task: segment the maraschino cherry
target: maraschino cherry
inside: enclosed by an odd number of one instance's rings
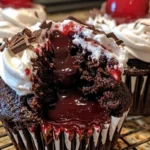
[[[107,0],[106,9],[107,14],[111,15],[114,18],[123,18],[125,22],[129,22],[130,20],[137,19],[145,17],[148,12],[149,8],[149,0]]]
[[[33,0],[1,0],[0,3],[5,7],[21,8],[29,8],[33,7]]]

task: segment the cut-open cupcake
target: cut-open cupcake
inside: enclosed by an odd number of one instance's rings
[[[132,104],[132,98],[126,86],[121,82],[121,78],[127,59],[126,54],[121,41],[116,38],[113,34],[107,34],[97,30],[92,26],[87,25],[70,16],[62,22],[57,23],[50,21],[43,22],[21,32],[9,39],[5,39],[0,51],[0,66],[1,70],[0,75],[1,76],[0,83],[0,117],[12,140],[17,150],[86,150],[100,150],[98,149],[108,150],[112,149],[118,137],[124,120]]]

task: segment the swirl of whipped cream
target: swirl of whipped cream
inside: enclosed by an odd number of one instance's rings
[[[35,73],[31,70],[33,70],[32,65],[31,58],[36,58],[37,56],[35,52],[36,51],[31,50],[28,48],[21,52],[17,54],[12,53],[12,51],[7,48],[6,48],[2,51],[4,52],[0,52],[0,66],[1,70],[0,72],[0,76],[7,85],[15,91],[16,91],[17,95],[21,95],[20,96],[29,94],[33,93],[32,89],[32,85],[31,78],[33,73]],[[45,44],[41,37],[40,39],[39,37],[39,42],[40,44],[35,43],[31,43],[31,45],[35,48],[39,47],[38,48],[40,51],[40,47],[41,47]],[[39,27],[39,23],[35,24],[37,25],[31,27],[30,29],[33,31],[40,29]]]
[[[93,19],[92,17],[88,17],[90,18],[85,22],[88,24],[93,25],[99,30],[101,30],[105,32],[105,33],[109,33],[112,32],[113,28],[117,27],[116,26],[116,21],[115,20],[110,18],[107,14],[103,14],[105,15],[103,16],[99,14],[100,15],[98,15]]]
[[[126,45],[125,48],[129,53],[132,56],[145,62],[150,62],[150,19],[146,18],[144,19],[140,19],[132,23],[126,24],[122,24],[116,27],[113,31],[120,40],[124,41],[125,45]]]
[[[0,53],[0,66],[1,70],[0,75],[1,77],[5,82],[8,85],[19,95],[24,95],[32,93],[31,90],[32,85],[30,81],[30,75],[27,76],[25,72],[25,68],[26,69],[32,70],[31,61],[30,62],[31,57],[35,57],[35,53],[32,51],[28,49],[24,51],[20,54],[20,53],[14,56],[14,54],[10,53],[8,49],[6,49],[2,52],[4,53]]]
[[[44,10],[43,6],[36,4],[34,4],[32,8],[25,8],[15,9],[10,7],[6,8],[1,8],[0,11],[0,43],[4,37],[8,37],[7,38],[12,36],[26,27],[31,26],[40,21],[46,20],[47,15],[46,14]]]

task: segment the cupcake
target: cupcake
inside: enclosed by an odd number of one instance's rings
[[[125,76],[123,77],[123,81],[125,82],[132,93],[134,99],[133,106],[131,109],[130,114],[133,115],[150,115],[150,96],[149,98],[150,92],[150,47],[149,43],[150,35],[150,28],[149,7],[148,3],[149,4],[148,0],[137,1],[133,1],[129,4],[127,0],[123,1],[119,1],[119,0],[114,1],[108,0],[107,5],[105,2],[103,5],[101,10],[99,11],[95,10],[91,13],[96,15],[97,16],[93,19],[90,17],[87,23],[94,25],[97,29],[105,31],[107,33],[113,32],[118,38],[124,42],[125,46],[124,48],[128,51],[129,55],[128,65],[126,69],[125,70]],[[116,4],[116,7],[113,12],[111,9],[114,5],[115,4]]]
[[[0,75],[0,119],[8,132],[11,139],[17,150],[78,150],[97,150],[101,149],[106,150],[112,150],[118,138],[124,120],[132,104],[132,98],[130,93],[126,86],[121,81],[121,76],[127,60],[126,51],[119,40],[112,34],[107,34],[81,22],[73,17],[70,16],[62,22],[56,23],[52,21],[47,21],[25,29],[4,42],[1,47],[0,58],[0,66],[1,70]]]
[[[0,43],[2,43],[3,38],[7,38],[12,36],[18,32],[22,30],[26,27],[31,26],[40,21],[46,20],[46,18],[47,16],[43,6],[38,4],[34,4],[31,0],[24,0],[23,2],[19,0],[1,0],[0,5]]]

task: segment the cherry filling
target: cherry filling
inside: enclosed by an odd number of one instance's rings
[[[51,41],[53,46],[54,52],[54,56],[53,61],[55,65],[54,76],[54,83],[55,83],[57,88],[62,89],[67,88],[65,89],[69,88],[75,83],[76,79],[76,75],[77,71],[75,67],[74,68],[74,63],[75,59],[71,55],[70,51],[76,47],[72,44],[72,37],[68,35],[63,34],[58,31],[53,31],[51,35]]]
[[[54,81],[53,81],[57,91],[58,96],[58,100],[55,105],[51,106],[47,113],[46,120],[50,121],[45,123],[41,126],[44,127],[44,131],[42,127],[43,132],[47,130],[47,126],[49,129],[51,124],[56,129],[64,128],[67,129],[72,129],[70,128],[76,127],[80,129],[84,129],[93,125],[99,126],[100,128],[104,124],[110,121],[110,116],[109,112],[105,108],[100,105],[98,101],[99,99],[96,97],[85,99],[82,92],[81,93],[81,89],[79,90],[78,82],[82,82],[81,81],[79,77],[79,71],[75,65],[74,66],[76,59],[77,54],[82,55],[81,53],[76,53],[82,51],[82,49],[79,45],[79,47],[75,46],[72,42],[75,31],[70,29],[74,29],[73,24],[69,24],[69,26],[65,26],[63,32],[61,32],[57,30],[55,30],[51,33],[50,38],[53,50],[53,62],[55,66],[54,71],[53,69],[54,78],[53,76]],[[114,72],[110,72],[110,74],[115,76],[116,81],[120,81],[119,73]],[[82,67],[86,70],[91,69],[87,67]],[[82,62],[85,63],[86,66],[86,62]]]
[[[81,129],[81,128],[85,128],[90,126],[92,125],[96,125],[101,126],[106,122],[108,122],[108,115],[104,107],[101,107],[98,102],[99,101],[88,101],[84,100],[81,96],[81,93],[77,89],[65,92],[59,92],[58,97],[59,97],[59,101],[57,102],[56,106],[49,111],[48,119],[51,120],[51,125],[56,126],[54,127],[59,128],[60,126],[60,124],[65,128],[69,129],[75,126]]]

